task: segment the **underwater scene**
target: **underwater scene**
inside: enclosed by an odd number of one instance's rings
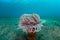
[[[60,0],[0,0],[0,40],[60,40]]]

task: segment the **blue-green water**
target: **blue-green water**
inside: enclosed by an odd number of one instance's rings
[[[18,27],[18,25],[20,21],[20,16],[26,13],[28,14],[37,13],[41,18],[42,19],[47,21],[42,25],[45,25],[41,28],[41,32],[40,30],[36,35],[36,40],[60,40],[60,0],[0,0],[0,40],[27,40],[27,34],[21,30],[17,29]]]
[[[26,13],[30,14],[35,13],[39,14],[41,17],[57,17],[58,18],[59,17],[60,19],[60,0],[0,0],[0,17],[19,17],[23,14]]]

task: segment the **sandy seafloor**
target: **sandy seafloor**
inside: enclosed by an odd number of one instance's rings
[[[17,30],[20,19],[18,18],[11,18],[7,17],[9,18],[0,18],[0,40],[27,40],[27,34],[26,33],[19,29],[18,28]],[[36,35],[36,40],[60,40],[60,19],[58,18],[42,18],[42,19],[47,21],[43,24],[44,26],[43,25],[41,29]]]

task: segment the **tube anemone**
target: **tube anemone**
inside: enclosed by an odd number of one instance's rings
[[[28,34],[28,35],[27,39],[30,40],[36,40],[36,32],[38,32],[42,29],[41,28],[43,22],[40,22],[40,18],[39,15],[35,14],[25,14],[21,16],[19,25],[20,29],[21,29]]]

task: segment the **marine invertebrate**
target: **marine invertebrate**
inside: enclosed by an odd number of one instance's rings
[[[39,15],[35,14],[25,14],[21,16],[19,25],[22,30],[28,34],[28,40],[36,40],[36,32],[40,31],[41,29],[41,27],[44,22],[40,22],[40,18]]]

